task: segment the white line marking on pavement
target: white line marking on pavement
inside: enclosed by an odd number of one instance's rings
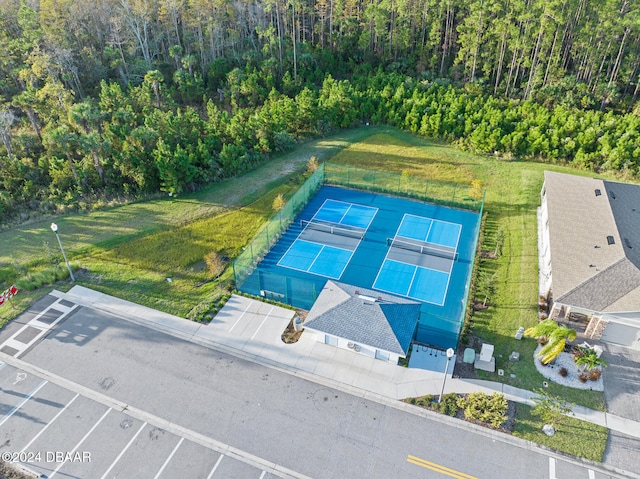
[[[273,306],[262,322],[258,328],[254,333],[251,338],[252,341],[257,334],[266,321],[273,311],[275,307],[276,306]]]
[[[262,473],[259,478],[259,479],[263,479],[267,473],[267,471],[262,471]]]
[[[252,302],[250,301],[246,308],[238,318],[231,328],[229,329],[228,333],[232,333],[231,332],[236,326],[240,321],[252,304]]]
[[[30,392],[28,396],[27,396],[17,405],[12,408],[4,417],[0,423],[0,427],[17,411],[34,395],[49,381],[43,380],[39,385]]]
[[[16,379],[13,384],[14,385],[15,385],[19,382],[20,382],[27,378],[27,374],[23,372],[18,372],[16,375]]]
[[[557,479],[555,475],[555,459],[550,457],[549,458],[549,475],[550,479]]]
[[[181,437],[179,441],[160,469],[154,477],[154,479],[158,479],[163,471],[166,467],[180,446],[184,440],[184,437]]]
[[[595,473],[594,471],[589,469],[588,471],[589,479],[595,479]]]
[[[100,479],[105,479],[106,477],[121,458],[137,437],[144,428],[148,423],[144,422],[134,436],[130,440],[127,444],[112,463],[107,470]]]
[[[264,459],[179,425],[168,421],[136,407],[110,397],[57,375],[51,372],[11,356],[0,351],[0,359],[14,368],[23,370],[28,373],[43,378],[47,378],[48,381],[71,391],[80,393],[83,397],[120,411],[126,411],[127,415],[141,421],[146,421],[151,425],[162,429],[179,437],[183,437],[190,441],[249,465],[261,470],[266,470],[275,477],[303,479],[312,479],[306,475]],[[390,406],[396,403],[389,401]]]
[[[48,477],[48,479],[53,478],[55,474],[59,471],[66,462],[68,457],[73,455],[86,439],[98,426],[107,415],[112,409],[110,407],[102,416],[77,444],[69,453],[65,454],[65,460],[61,463],[58,466]]]
[[[20,451],[21,453],[28,449],[28,448],[59,416],[78,398],[80,394],[78,392],[48,423],[47,423],[29,443]]]
[[[210,473],[207,477],[207,479],[211,479],[222,460],[225,456],[222,454],[220,454],[220,456],[214,466]]]

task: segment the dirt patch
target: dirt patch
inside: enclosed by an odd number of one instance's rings
[[[472,334],[470,334],[467,344],[459,344],[456,353],[456,361],[453,373],[453,377],[457,378],[480,379],[476,372],[476,370],[473,363],[469,364],[463,361],[464,355],[464,350],[467,348],[471,348],[478,352],[481,348],[483,342]]]
[[[291,344],[297,342],[301,336],[304,330],[299,331],[295,331],[294,322],[297,318],[301,319],[304,327],[304,322],[309,311],[304,310],[296,309],[296,313],[283,332],[281,336],[282,341],[287,344]]]
[[[13,465],[0,460],[0,479],[33,479],[37,477],[32,474],[28,475],[20,471]]]

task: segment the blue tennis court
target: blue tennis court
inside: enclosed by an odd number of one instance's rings
[[[393,239],[389,239],[389,250],[374,282],[373,288],[440,306],[444,305],[454,263],[457,257],[457,248],[462,228],[460,224],[409,214],[405,214]]]
[[[304,228],[279,261],[277,265],[334,279],[339,279],[349,263],[355,251],[363,238],[378,210],[371,207],[335,200],[327,199],[310,220],[300,222]]]

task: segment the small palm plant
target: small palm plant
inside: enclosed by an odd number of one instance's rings
[[[577,333],[574,329],[569,328],[564,325],[558,325],[558,323],[550,319],[546,319],[537,323],[537,325],[527,329],[524,334],[527,337],[546,338],[547,342],[540,350],[537,354],[543,364],[548,364],[556,358],[564,349],[567,341],[572,341],[576,339]]]
[[[581,366],[583,372],[594,369],[598,366],[606,367],[607,365],[603,359],[599,357],[596,350],[592,348],[583,347],[579,347],[581,354],[576,354],[574,360],[576,365]]]

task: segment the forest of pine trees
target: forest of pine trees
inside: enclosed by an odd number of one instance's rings
[[[176,194],[245,171],[277,152],[293,148],[298,140],[369,122],[390,124],[422,135],[444,139],[474,151],[548,161],[566,161],[594,171],[617,170],[628,176],[640,176],[640,4],[630,0],[17,0],[0,1],[0,224],[25,219],[33,212],[54,213],[68,207],[120,198],[135,198],[161,191]]]

